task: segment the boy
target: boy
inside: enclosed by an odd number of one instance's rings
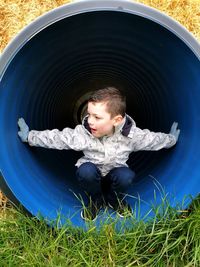
[[[83,120],[82,125],[77,125],[74,129],[66,128],[61,131],[56,129],[52,130],[38,131],[33,130],[31,132],[23,119],[19,119],[18,123],[20,130],[18,134],[23,142],[27,142],[32,146],[37,146],[56,149],[72,149],[78,151],[83,151],[84,155],[76,164],[77,168],[76,174],[80,184],[88,196],[88,203],[81,213],[81,217],[86,220],[94,220],[97,216],[100,209],[104,201],[109,206],[115,210],[122,218],[128,212],[130,215],[131,209],[128,203],[124,200],[123,196],[126,192],[128,188],[133,182],[135,174],[126,164],[130,153],[134,151],[145,150],[158,150],[171,147],[177,142],[180,132],[177,128],[178,124],[174,122],[172,126],[169,134],[151,132],[147,129],[143,130],[139,129],[132,118],[126,114],[126,99],[118,89],[113,87],[106,87],[106,88],[95,91],[88,101],[88,114]]]

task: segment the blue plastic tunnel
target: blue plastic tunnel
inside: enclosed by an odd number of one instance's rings
[[[133,117],[140,128],[148,128],[153,131],[169,132],[171,125],[174,121],[178,121],[181,132],[178,144],[173,148],[156,152],[142,152],[132,153],[128,162],[129,166],[137,173],[137,178],[129,191],[129,201],[134,207],[137,197],[141,199],[140,214],[145,214],[153,201],[160,203],[161,197],[155,198],[155,191],[158,197],[163,189],[170,197],[170,203],[173,207],[186,196],[196,197],[199,193],[200,179],[200,46],[193,36],[179,24],[165,15],[149,7],[133,2],[118,0],[92,1],[82,1],[60,7],[42,16],[25,28],[7,47],[1,57],[0,68],[0,153],[1,187],[5,194],[16,204],[21,204],[30,214],[35,215],[39,213],[50,221],[56,219],[58,212],[70,219],[75,226],[83,226],[83,222],[80,216],[80,201],[73,195],[81,192],[75,176],[76,167],[74,166],[81,153],[73,151],[61,151],[32,147],[21,142],[17,135],[17,121],[19,117],[23,117],[31,129],[43,130],[56,128],[73,127],[80,122],[85,110],[88,93],[93,90],[109,85],[119,87],[127,96],[127,113]]]

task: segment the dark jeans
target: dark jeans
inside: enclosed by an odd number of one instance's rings
[[[127,190],[133,182],[134,176],[135,178],[135,173],[131,169],[127,167],[121,167],[113,168],[106,176],[102,176],[99,170],[96,165],[90,162],[86,162],[81,165],[77,170],[76,174],[79,182],[84,191],[90,196],[93,201],[101,199],[103,197],[106,202],[113,203],[119,200],[123,197]]]

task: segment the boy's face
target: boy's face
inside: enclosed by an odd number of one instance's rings
[[[123,118],[121,115],[118,115],[112,118],[111,119],[111,114],[107,112],[107,104],[104,102],[88,102],[88,115],[89,115],[88,119],[89,127],[90,125],[92,135],[98,138],[102,137],[106,135],[109,136],[113,134],[115,126],[119,125],[122,122]]]

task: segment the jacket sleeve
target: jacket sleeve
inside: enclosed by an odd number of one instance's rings
[[[30,146],[34,146],[60,150],[67,149],[65,150],[72,149],[78,151],[85,149],[87,142],[86,138],[81,128],[83,126],[79,125],[74,129],[68,128],[64,128],[61,132],[57,129],[40,131],[32,130],[29,133],[28,138],[28,142]]]
[[[155,151],[159,150],[163,148],[169,148],[175,145],[176,143],[176,137],[171,134],[167,134],[159,132],[153,132],[147,129],[145,129],[143,130],[137,127],[136,126],[134,133],[134,135],[132,141],[132,151],[147,150],[151,151],[149,150]]]

